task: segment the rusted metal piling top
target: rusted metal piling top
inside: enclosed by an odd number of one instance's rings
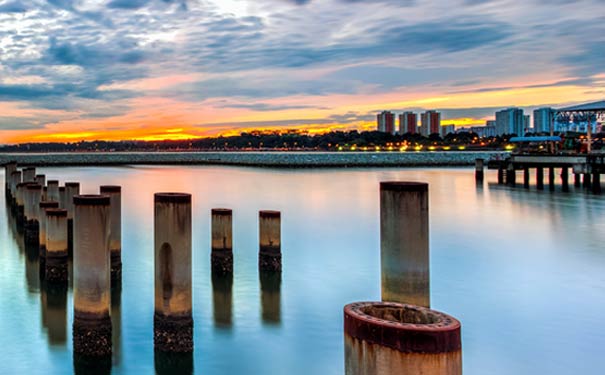
[[[347,305],[344,309],[345,350],[346,355],[345,364],[347,375],[374,374],[372,375],[405,374],[462,375],[461,328],[460,322],[449,315],[430,309],[413,305],[385,302],[360,302]]]

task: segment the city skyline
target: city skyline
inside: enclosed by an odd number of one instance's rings
[[[529,114],[541,107],[558,107],[605,99],[605,69],[602,63],[605,44],[601,0],[548,4],[544,2],[474,1],[420,3],[383,0],[364,3],[350,0],[312,1],[271,0],[256,2],[229,0],[200,2],[180,0],[34,1],[26,3],[9,0],[0,2],[0,143],[91,140],[98,139],[179,139],[236,134],[243,131],[298,128],[312,133],[333,130],[370,130],[376,127],[376,114],[384,109],[422,113],[433,108],[442,113],[442,123],[463,126],[484,125],[499,110],[517,106]]]

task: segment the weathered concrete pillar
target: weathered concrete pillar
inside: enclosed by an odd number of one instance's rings
[[[581,187],[581,174],[579,173],[574,173],[574,186],[577,187]]]
[[[601,194],[602,190],[601,188],[600,175],[598,172],[593,172],[592,185],[592,192],[595,194]]]
[[[506,176],[507,178],[507,185],[514,187],[516,186],[516,172],[514,164],[511,161],[507,166],[507,172]]]
[[[482,183],[484,179],[484,159],[475,159],[475,179],[477,183]]]
[[[538,190],[543,190],[544,188],[544,170],[542,167],[538,167],[537,169],[536,167],[536,185]]]
[[[555,171],[554,167],[549,167],[549,189],[550,191],[554,191],[555,189]]]
[[[155,220],[154,224],[155,242],[155,304],[154,327],[154,344],[156,350],[166,352],[177,352],[184,353],[193,351],[192,285],[192,268],[191,264],[192,256],[191,243],[192,239],[191,224],[191,195],[183,193],[156,193],[154,198],[155,202]]]
[[[18,231],[22,231],[25,225],[25,193],[27,186],[31,183],[22,182],[17,184],[16,189],[16,223]]]
[[[5,163],[5,197],[7,202],[10,202],[13,194],[12,187],[11,183],[12,173],[16,172],[17,168],[17,163],[13,161],[12,161]]]
[[[567,167],[563,167],[561,170],[561,174],[562,190],[564,192],[569,192],[569,170]]]
[[[213,275],[215,274],[227,274],[233,272],[232,234],[232,210],[228,209],[211,209],[211,267]]]
[[[57,180],[48,180],[47,183],[47,195],[46,199],[47,201],[56,202],[60,203],[59,190],[59,181]]]
[[[10,185],[11,193],[11,201],[10,199],[11,207],[11,214],[16,215],[17,204],[16,202],[17,188],[17,184],[21,183],[21,171],[15,171],[11,173]]]
[[[25,182],[35,182],[36,171],[34,167],[27,167],[29,168],[24,168],[22,171],[22,181]]]
[[[105,185],[100,187],[100,193],[103,195],[107,195],[110,197],[111,215],[110,220],[111,224],[110,237],[111,276],[114,283],[120,283],[122,276],[121,247],[121,186]]]
[[[33,183],[26,186],[24,200],[25,234],[24,236],[26,245],[30,245],[37,248],[39,245],[38,241],[39,237],[39,204],[41,200],[42,187],[38,184]]]
[[[361,302],[347,305],[344,309],[345,366],[345,375],[386,375],[399,374],[462,375],[461,324],[455,318],[440,312],[417,306],[385,302]]]
[[[65,186],[59,186],[59,200],[60,208],[64,208],[67,209],[66,206],[67,197],[66,190]]]
[[[213,301],[213,313],[215,325],[220,328],[229,328],[232,324],[232,312],[233,298],[232,294],[233,280],[233,273],[224,273],[212,272],[211,279],[212,279]]]
[[[47,235],[46,230],[46,224],[47,220],[46,211],[48,209],[55,208],[59,208],[58,202],[41,201],[39,204],[39,239],[38,244],[39,242],[39,254],[43,259],[46,255],[46,239]]]
[[[73,199],[74,211],[74,252],[73,256],[74,270],[74,303],[73,342],[74,354],[85,357],[104,358],[111,357],[112,349],[112,329],[110,315],[110,266],[109,262],[110,200],[108,196],[96,195],[76,195]]]
[[[45,279],[48,283],[57,284],[66,284],[68,280],[68,252],[67,229],[67,210],[58,208],[52,209],[45,210],[46,218],[46,241]]]
[[[498,168],[497,176],[498,182],[498,184],[504,184],[504,170],[501,165]]]
[[[584,173],[583,178],[583,187],[588,189],[589,188],[591,187],[591,174],[589,173]]]
[[[530,176],[530,172],[528,167],[524,167],[524,187],[525,189],[529,189]]]
[[[74,205],[73,198],[80,194],[80,184],[77,182],[67,182],[65,185],[65,198],[64,207],[68,212],[68,239],[69,249],[71,253],[73,250],[73,229],[74,209]]]
[[[260,272],[261,302],[261,309],[262,321],[267,324],[279,324],[281,321],[281,272]]]
[[[43,174],[38,174],[35,176],[35,180],[34,182],[42,186],[42,187],[46,186],[46,176]]]
[[[281,213],[277,211],[264,210],[259,212],[259,240],[260,244],[259,257],[259,269],[262,271],[281,271],[282,267],[281,242]]]
[[[429,263],[429,219],[428,184],[416,182],[380,182],[381,263],[382,283],[382,300],[387,301],[405,303],[428,307],[430,306]]]

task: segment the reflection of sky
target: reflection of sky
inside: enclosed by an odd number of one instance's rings
[[[123,286],[121,312],[121,352],[114,373],[149,373],[153,371],[153,192],[182,191],[193,193],[193,248],[195,347],[195,372],[210,374],[240,373],[339,374],[343,373],[342,307],[348,302],[380,298],[378,182],[388,180],[426,181],[430,183],[432,304],[462,320],[465,374],[599,373],[603,364],[599,348],[605,344],[605,333],[597,328],[605,303],[605,277],[603,273],[605,229],[602,219],[604,200],[572,190],[570,194],[517,190],[493,184],[496,177],[489,172],[484,189],[476,189],[471,169],[286,170],[222,167],[142,167],[40,169],[50,177],[82,182],[82,192],[94,193],[102,183],[123,185]],[[39,291],[28,289],[25,254],[21,254],[6,223],[3,205],[0,209],[0,317],[0,345],[3,349],[0,373],[62,373],[71,371],[71,290],[68,297],[67,346],[48,345],[47,333],[42,327]],[[210,270],[210,208],[232,207],[234,216],[234,277],[231,327],[215,328]],[[269,325],[262,321],[260,284],[257,269],[258,235],[257,216],[260,209],[282,210],[283,270],[281,289],[281,323]]]

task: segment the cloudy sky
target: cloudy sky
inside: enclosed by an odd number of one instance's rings
[[[331,129],[367,129],[375,126],[376,110],[442,109],[444,123],[481,124],[499,108],[516,105],[529,109],[542,105],[557,106],[605,99],[605,0],[525,0],[521,1],[459,0],[195,0],[0,0],[0,143],[100,139],[155,139],[232,134],[251,129],[299,128],[313,132]]]

